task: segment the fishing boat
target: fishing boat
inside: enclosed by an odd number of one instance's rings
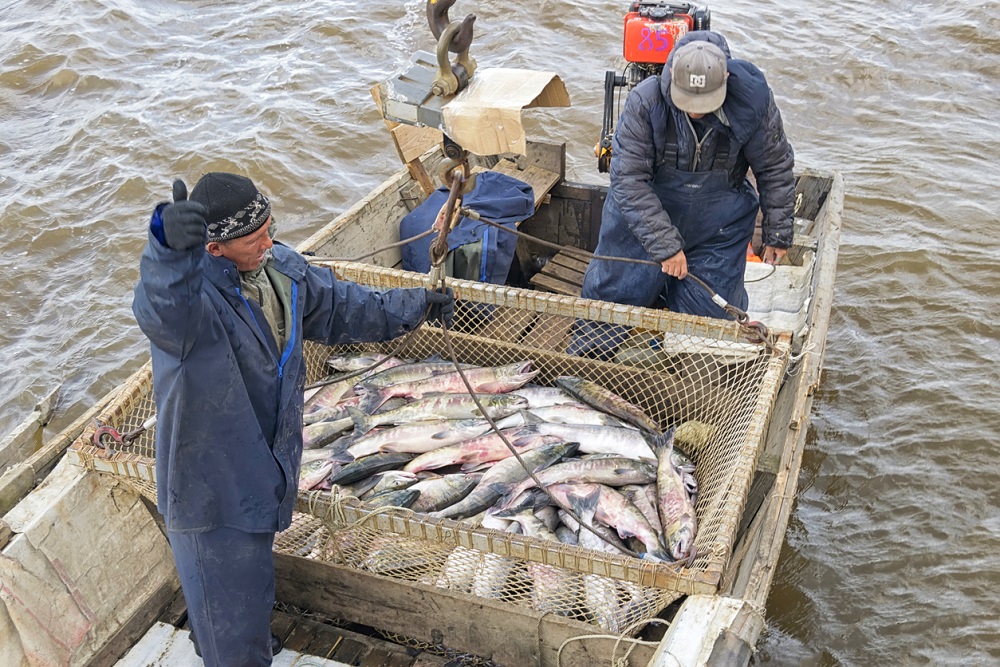
[[[440,664],[571,665],[617,661],[635,666],[747,664],[765,626],[766,604],[793,505],[814,395],[820,376],[833,295],[844,191],[839,173],[808,170],[797,175],[794,242],[783,265],[747,264],[750,310],[737,322],[580,299],[582,276],[598,238],[606,186],[567,181],[565,145],[525,140],[522,151],[467,160],[465,177],[491,172],[530,186],[533,210],[504,233],[520,233],[508,285],[447,276],[457,300],[455,323],[449,332],[427,324],[404,340],[336,349],[306,343],[310,384],[329,375],[326,359],[334,352],[381,352],[419,359],[437,355],[464,363],[494,366],[530,358],[543,386],[566,374],[591,379],[641,408],[662,426],[688,425],[683,444],[698,467],[698,551],[691,563],[662,563],[625,554],[600,553],[392,508],[376,508],[354,498],[327,492],[301,492],[293,526],[275,539],[278,609],[272,626],[287,647],[274,664]],[[179,665],[193,659],[176,574],[155,510],[151,373],[148,363],[86,416],[66,457],[44,483],[8,512],[0,525],[0,639],[2,664]],[[405,167],[301,244],[299,250],[345,279],[380,288],[433,285],[431,275],[404,270],[399,223],[436,191],[431,175],[455,173],[454,155],[436,145],[441,136],[415,129],[386,118]],[[614,355],[597,360],[567,351],[582,322],[616,326],[627,335]],[[557,612],[538,605],[527,573],[540,565],[561,573],[564,603]],[[520,575],[506,578],[503,591],[485,595],[457,578],[499,564]],[[581,600],[581,588],[595,580],[610,585],[610,617],[593,614]]]

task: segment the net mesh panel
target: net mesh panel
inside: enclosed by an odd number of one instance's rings
[[[450,337],[459,362],[492,367],[529,359],[540,372],[533,382],[548,386],[560,375],[575,375],[596,382],[645,410],[661,427],[678,426],[677,443],[694,460],[698,484],[696,558],[690,567],[598,552],[479,527],[474,523],[437,519],[400,508],[367,508],[362,501],[328,492],[302,492],[292,526],[276,537],[276,551],[578,619],[619,634],[635,622],[653,617],[683,594],[715,593],[732,547],[787,357],[788,338],[780,337],[773,353],[762,345],[747,343],[736,323],[472,282],[450,281],[458,302]],[[124,477],[146,496],[155,500],[153,432],[145,433],[129,446],[110,452],[91,444],[92,427],[74,445],[75,458],[86,467]],[[379,352],[415,360],[448,355],[441,329],[426,324],[410,336],[383,343],[328,347],[306,341],[307,384],[329,376],[326,360],[333,354]],[[153,413],[151,370],[148,364],[133,377],[100,420],[124,433],[137,428]],[[619,325],[627,334],[615,354],[605,361],[566,354],[568,344],[586,322]],[[381,289],[425,286],[428,276],[362,264],[331,263],[338,277]]]

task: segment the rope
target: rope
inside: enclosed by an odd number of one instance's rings
[[[604,634],[580,635],[568,638],[561,644],[557,652],[557,667],[562,667],[562,652],[567,645],[572,642],[593,639],[615,640],[610,660],[611,667],[628,667],[628,658],[636,645],[655,647],[659,642],[635,639],[627,636],[643,625],[654,623],[669,626],[669,622],[656,618],[652,618],[638,621],[629,626],[619,635]],[[622,641],[630,643],[629,648],[621,658],[615,658],[619,646]],[[675,656],[671,656],[679,664]]]
[[[431,228],[417,235],[398,242],[387,245],[364,255],[350,259],[341,258],[311,257],[307,258],[309,262],[358,262],[376,255],[390,249],[401,247],[427,237],[436,232],[436,230]]]
[[[750,322],[746,312],[729,303],[715,292],[708,284],[693,274],[689,272],[685,279],[690,279],[704,289],[709,295],[712,301],[734,318],[751,342],[762,344],[773,354],[777,353],[775,343],[765,324],[758,322]],[[504,226],[494,221],[484,218],[477,212],[467,207],[461,207],[461,214],[466,217],[526,239],[544,246],[565,251],[565,247]],[[591,260],[611,261],[661,267],[661,263],[651,260],[598,255],[592,255]]]

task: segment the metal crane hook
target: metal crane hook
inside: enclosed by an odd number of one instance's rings
[[[429,25],[435,39],[439,39],[451,22],[448,16],[448,10],[455,4],[456,0],[428,0],[426,6],[426,12]],[[447,49],[454,53],[461,53],[467,51],[473,39],[473,24],[476,18],[475,14],[469,14],[465,18],[450,41]]]

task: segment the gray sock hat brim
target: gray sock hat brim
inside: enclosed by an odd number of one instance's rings
[[[222,172],[214,172],[203,175],[190,194],[190,199],[203,204],[209,210],[206,217],[208,241],[225,241],[247,235],[262,227],[270,216],[270,201],[258,190],[250,179],[239,175]]]

